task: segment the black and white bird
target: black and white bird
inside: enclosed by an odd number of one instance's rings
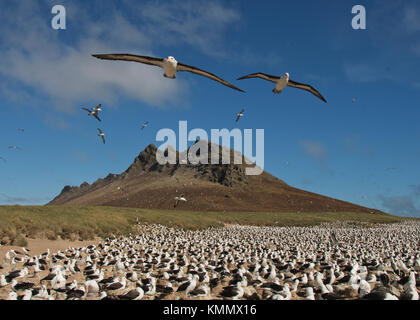
[[[273,93],[280,94],[286,86],[292,87],[308,91],[326,103],[327,102],[323,96],[314,88],[310,85],[300,83],[290,80],[290,76],[289,73],[285,73],[283,76],[279,77],[266,74],[262,73],[253,73],[255,74],[250,74],[240,78],[238,80],[248,79],[255,78],[260,78],[275,83],[276,85],[275,89],[273,89]]]
[[[142,124],[141,130],[144,130],[149,124],[149,122],[145,122],[144,124],[143,122],[143,126]]]
[[[181,196],[178,196],[174,198],[175,202],[174,207],[177,207],[180,201],[181,202],[187,202],[187,200],[184,195],[179,195]]]
[[[86,111],[87,111],[89,116],[94,116],[97,120],[101,122],[101,120],[98,115],[98,112],[101,111],[102,111],[102,105],[100,104],[94,108],[90,109],[86,108],[81,108]]]
[[[238,91],[244,92],[244,91],[234,86],[228,82],[217,76],[211,73],[189,65],[183,64],[177,61],[174,57],[170,56],[164,59],[145,56],[134,55],[130,54],[96,54],[91,56],[99,59],[108,60],[115,60],[136,62],[161,67],[164,71],[164,77],[172,79],[176,78],[176,73],[179,72],[186,71],[194,73],[203,76],[207,77],[222,84],[231,88]]]
[[[99,135],[102,139],[104,145],[106,143],[105,139],[105,135],[101,129],[99,128],[97,128],[98,132],[98,137]]]
[[[144,296],[144,292],[142,288],[138,287],[132,290],[123,295],[119,295],[118,298],[121,300],[141,300]]]
[[[245,110],[243,108],[240,113],[236,114],[237,118],[236,117],[236,121],[237,123],[240,119],[240,118],[244,116],[244,114]]]

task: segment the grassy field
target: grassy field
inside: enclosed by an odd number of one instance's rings
[[[143,224],[159,224],[193,230],[228,224],[254,225],[263,226],[269,225],[282,226],[298,226],[313,225],[325,222],[348,221],[374,223],[392,223],[404,220],[404,218],[389,215],[375,214],[337,213],[256,213],[244,212],[240,213],[169,211],[123,208],[101,207],[30,206],[0,206],[0,241],[4,244],[12,244],[20,246],[24,246],[27,238],[83,240],[90,240],[96,237],[105,237],[111,235],[125,235],[133,231],[136,220]]]

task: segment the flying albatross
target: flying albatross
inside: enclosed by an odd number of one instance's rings
[[[142,125],[141,130],[142,130],[148,126],[149,124],[149,122],[146,122]]]
[[[89,114],[89,116],[94,116],[97,120],[101,122],[101,120],[98,115],[98,112],[103,110],[100,108],[102,107],[100,103],[99,105],[92,109],[85,108],[81,108],[84,110],[88,112]]]
[[[276,84],[276,86],[273,90],[274,93],[280,94],[285,87],[287,86],[302,89],[308,91],[313,94],[326,103],[327,102],[325,99],[316,89],[309,85],[300,83],[290,80],[289,73],[285,73],[283,76],[279,77],[266,74],[262,73],[256,73],[250,74],[245,76],[238,79],[239,80],[254,78],[260,78],[265,80],[270,81]]]
[[[177,207],[179,203],[179,202],[183,201],[181,202],[187,202],[187,200],[184,196],[183,193],[182,195],[178,197],[178,196],[174,198],[175,202],[174,208],[175,207]]]
[[[119,60],[136,62],[160,67],[164,70],[164,77],[172,79],[176,78],[175,73],[182,71],[186,71],[210,78],[211,79],[231,88],[238,91],[244,92],[244,91],[234,86],[228,82],[217,76],[211,73],[189,65],[183,64],[177,61],[174,57],[170,56],[164,59],[145,56],[134,55],[130,54],[96,54],[91,56],[105,60]]]
[[[102,138],[104,145],[105,143],[105,135],[100,128],[97,128],[98,132],[99,132],[98,135],[99,136]]]
[[[243,108],[241,112],[237,114],[236,122],[237,122],[241,119],[240,118],[244,116],[244,114],[245,110]]]

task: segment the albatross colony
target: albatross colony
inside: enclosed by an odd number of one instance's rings
[[[49,250],[38,256],[32,256],[22,250],[7,251],[0,274],[0,299],[22,300],[39,299],[45,300],[100,299],[126,300],[179,299],[222,299],[319,300],[342,299],[418,300],[420,261],[419,239],[420,225],[419,221],[408,221],[399,224],[366,226],[362,224],[335,223],[309,227],[268,227],[234,226],[195,231],[168,228],[160,225],[136,226],[138,234],[125,237],[103,239],[99,244],[80,248],[72,248],[54,253]]]

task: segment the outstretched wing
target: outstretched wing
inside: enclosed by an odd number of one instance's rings
[[[163,67],[163,59],[145,56],[134,55],[130,54],[94,54],[93,57],[104,60],[113,60],[128,61],[141,63],[160,67]]]
[[[279,79],[280,81],[280,77],[276,76],[274,76],[266,74],[260,72],[256,73],[255,73],[244,76],[240,78],[237,79],[239,80],[255,78],[259,78],[276,83],[277,83]]]
[[[97,119],[97,120],[101,122],[101,120],[97,114],[96,113],[92,115]]]
[[[199,75],[204,76],[218,82],[235,90],[242,92],[244,92],[244,91],[234,86],[228,82],[221,78],[211,73],[192,66],[187,65],[180,63],[178,63],[177,67],[177,71],[186,71],[194,73]]]
[[[328,102],[326,100],[316,89],[309,85],[300,83],[290,80],[289,79],[288,86],[301,89],[310,92],[326,103]]]
[[[90,113],[91,113],[91,110],[87,108],[80,108],[82,109]]]

